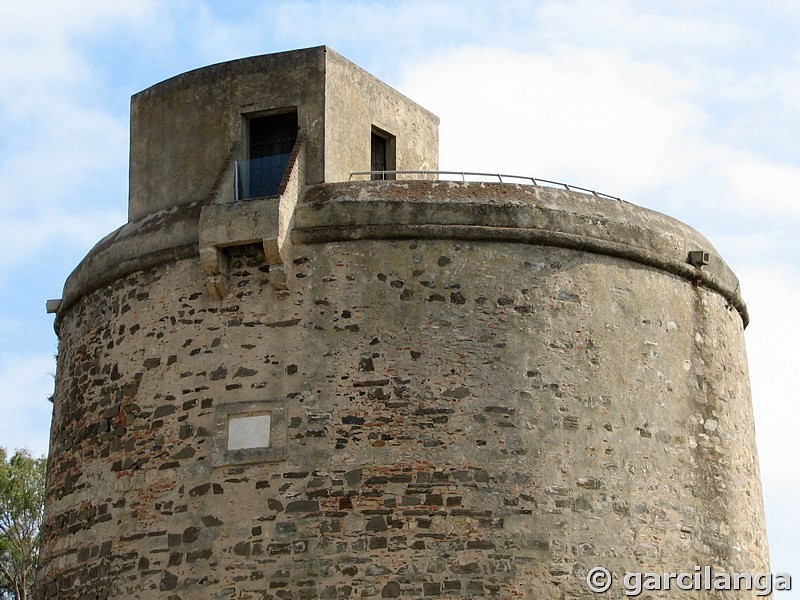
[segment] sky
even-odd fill
[[[6,240],[0,259],[0,446],[47,452],[57,341],[45,299],[60,298],[65,279],[96,241],[126,222],[130,95],[188,69],[241,57],[326,44],[440,116],[440,168],[510,173],[563,181],[601,191],[673,216],[704,233],[738,276],[751,316],[746,338],[773,571],[794,574],[796,589],[777,596],[800,599],[800,435],[800,403],[794,375],[800,372],[800,53],[800,2],[789,0],[627,0],[331,2],[320,1],[252,2],[0,0],[0,239]]]

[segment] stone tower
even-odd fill
[[[615,199],[535,185],[445,182],[428,175],[373,174],[372,180],[349,181],[351,171],[436,170],[439,119],[329,49],[322,47],[233,61],[198,69],[155,85],[132,98],[129,222],[99,242],[68,278],[61,301],[50,302],[60,338],[38,598],[243,599],[486,597],[543,599],[593,597],[584,578],[598,564],[619,576],[630,571],[692,571],[697,564],[723,571],[766,572],[768,559],[743,336],[747,316],[735,276],[704,236],[669,217]]]

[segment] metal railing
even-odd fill
[[[623,201],[621,198],[586,188],[556,181],[526,176],[505,174],[459,171],[415,170],[387,170],[385,171],[364,171],[350,172],[349,181],[352,181],[354,176],[380,176],[379,179],[394,180],[397,175],[417,175],[434,176],[434,180],[447,181],[454,181],[459,179],[442,179],[441,176],[460,177],[461,183],[476,182],[483,182],[496,179],[500,183],[513,183],[507,180],[519,180],[528,185],[551,187],[588,194],[597,197]]]

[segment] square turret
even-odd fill
[[[298,138],[304,146],[304,185],[346,181],[352,171],[433,170],[438,168],[438,118],[326,46],[246,58],[205,67],[166,80],[131,97],[131,124],[129,220],[134,222],[148,214],[192,202],[232,202],[238,198],[272,195]]]

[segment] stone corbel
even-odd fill
[[[224,253],[214,245],[200,246],[199,252],[201,268],[206,276],[206,286],[208,291],[213,298],[220,300],[224,298],[227,294],[228,272],[228,260]]]

